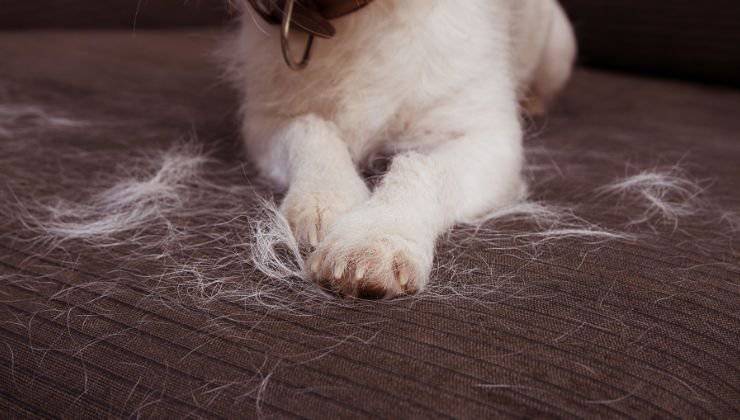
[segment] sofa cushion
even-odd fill
[[[279,286],[255,265],[249,246],[254,238],[249,229],[261,220],[259,199],[271,195],[239,150],[235,95],[222,83],[209,55],[215,45],[213,32],[123,32],[9,32],[0,37],[0,339],[0,408],[11,417],[254,417],[521,417],[736,418],[740,410],[740,314],[737,222],[740,95],[738,91],[580,70],[551,117],[530,123],[527,144],[533,201],[574,211],[581,221],[556,233],[525,217],[504,218],[475,229],[460,227],[440,241],[431,292],[421,296],[388,302],[343,301],[307,294],[311,287],[292,277]],[[157,181],[158,161],[169,149],[186,156],[211,155],[203,164],[203,181],[187,177],[169,192],[166,211],[105,240],[84,235],[61,242],[48,235],[40,242],[38,227],[50,209],[69,209],[56,220],[78,220],[100,201],[98,194],[122,179]],[[643,172],[699,181],[706,191],[673,204],[696,204],[699,214],[640,222],[648,208],[642,195],[604,196],[603,185]],[[88,217],[105,220],[121,214],[115,206]],[[67,225],[46,225],[45,233]],[[190,146],[171,149],[185,138]]]

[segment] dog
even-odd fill
[[[306,264],[309,276],[321,285],[347,297],[387,298],[416,293],[426,286],[432,269],[436,239],[455,224],[473,221],[524,198],[527,190],[522,174],[523,156],[521,111],[525,105],[531,112],[542,112],[566,84],[572,71],[577,48],[572,27],[557,0],[452,0],[296,1],[241,1],[240,27],[227,47],[229,76],[243,97],[240,115],[248,154],[262,175],[286,192],[280,208],[297,241],[311,251]],[[359,170],[368,158],[379,153],[393,154],[393,159],[381,182],[371,192]],[[350,11],[335,17],[322,11],[322,3],[350,3]],[[294,7],[301,7],[303,25],[296,17]]]

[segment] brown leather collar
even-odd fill
[[[248,0],[254,9],[258,13],[269,23],[282,26],[281,37],[281,44],[283,56],[287,65],[294,70],[300,70],[306,67],[310,59],[314,37],[331,38],[335,35],[336,31],[330,20],[342,17],[360,9],[368,4],[373,0]],[[291,28],[297,28],[307,33],[308,37],[306,47],[300,61],[295,61],[290,50],[289,40]]]
[[[336,32],[333,25],[329,21],[352,13],[369,4],[372,0],[296,0],[291,22],[292,26],[312,35],[324,38],[332,38]],[[277,25],[282,23],[286,4],[286,0],[249,0],[253,8],[269,23]]]

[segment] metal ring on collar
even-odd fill
[[[282,22],[281,41],[282,51],[285,61],[290,68],[297,71],[306,68],[310,60],[314,37],[312,34],[308,34],[308,38],[305,50],[301,59],[299,62],[294,61],[290,49],[290,31],[292,23],[293,12],[295,0],[286,0],[285,5],[285,9]]]

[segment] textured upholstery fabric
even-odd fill
[[[158,279],[145,277],[160,263],[124,261],[119,253],[78,243],[46,254],[8,237],[23,237],[24,227],[13,222],[15,215],[4,214],[0,220],[0,408],[8,417],[243,417],[247,416],[327,418],[344,417],[440,418],[543,417],[592,418],[737,418],[740,414],[740,300],[737,233],[708,225],[708,220],[687,219],[638,241],[584,241],[576,238],[555,242],[533,254],[519,249],[492,249],[483,239],[458,231],[440,241],[434,282],[482,285],[487,295],[328,305],[293,313],[216,300],[204,306],[189,303],[186,291],[156,289]],[[235,98],[217,79],[217,71],[207,58],[214,45],[212,32],[139,32],[134,38],[129,32],[7,33],[0,35],[0,112],[15,106],[36,106],[51,114],[93,122],[89,128],[13,130],[34,122],[21,120],[0,136],[2,150],[28,154],[0,167],[0,200],[15,200],[5,186],[48,185],[52,194],[71,196],[84,186],[64,174],[84,173],[91,183],[111,170],[88,160],[58,162],[55,152],[60,146],[105,151],[124,157],[135,149],[160,149],[192,130],[225,168],[237,168],[229,182],[256,183],[253,172],[240,156],[234,120]],[[715,178],[706,195],[730,215],[740,209],[739,130],[740,91],[581,70],[549,119],[531,124],[528,146],[552,151],[544,161],[554,162],[559,171],[535,177],[533,196],[539,200],[569,206],[579,203],[582,216],[605,226],[620,226],[631,211],[597,199],[592,190],[626,173],[628,164],[637,168],[682,161],[696,178]],[[245,283],[261,281],[247,266],[242,271],[222,273]],[[503,233],[528,228],[525,221],[491,226]],[[30,135],[39,147],[23,153]],[[18,178],[31,169],[35,175],[29,181]],[[113,275],[118,280],[115,288],[105,287]],[[445,270],[454,261],[461,270]]]

